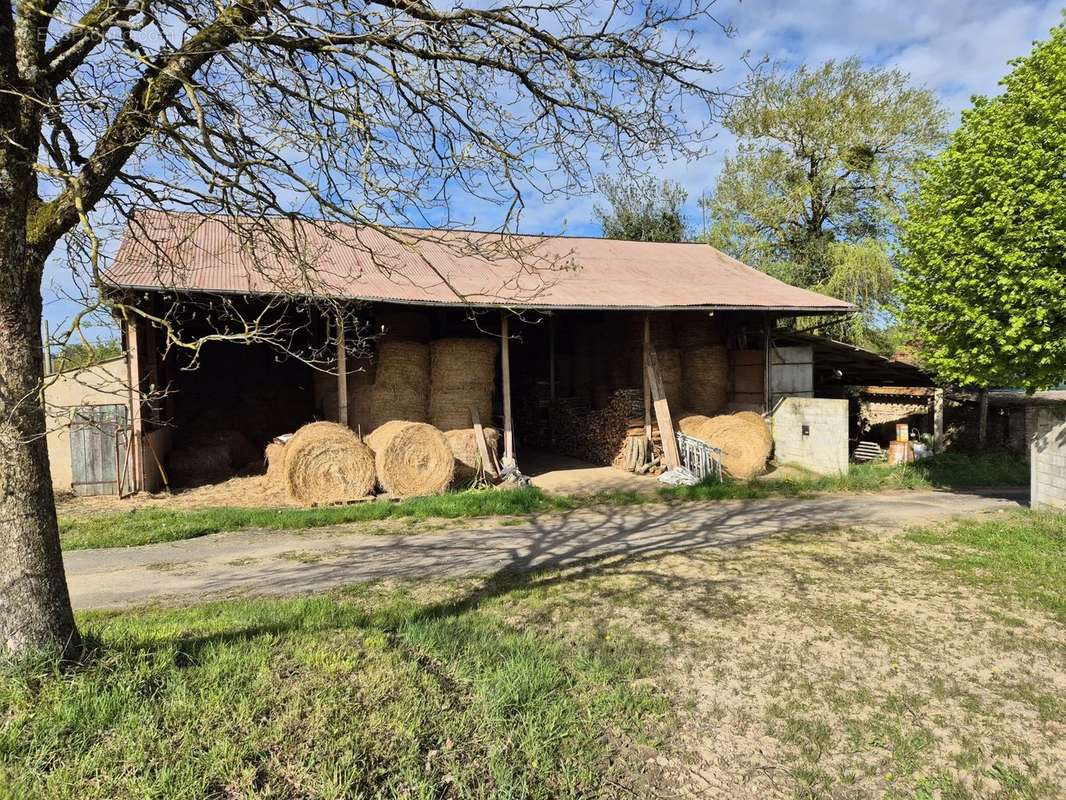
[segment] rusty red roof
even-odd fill
[[[105,283],[121,288],[253,294],[313,295],[394,303],[589,309],[753,309],[807,313],[846,312],[854,309],[846,302],[788,285],[705,244],[636,242],[565,236],[547,237],[474,232],[384,228],[337,223],[211,216],[187,213],[151,212],[138,214],[130,224],[114,261],[103,275]]]

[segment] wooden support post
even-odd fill
[[[477,446],[483,471],[488,475],[494,479],[498,478],[499,473],[496,467],[496,461],[494,457],[495,453],[490,453],[484,433],[479,414],[475,406],[470,406],[470,410],[476,446]]]
[[[983,449],[986,445],[987,439],[988,405],[988,388],[982,388],[979,393],[979,422],[978,441],[979,447]]]
[[[676,468],[681,466],[680,455],[678,449],[676,436],[668,403],[662,383],[658,364],[657,355],[653,346],[648,348],[648,359],[645,365],[645,370],[651,389],[656,419],[660,432],[665,462],[668,468]]]
[[[933,427],[934,449],[937,453],[943,449],[944,429],[944,388],[935,388],[933,398]]]
[[[647,452],[651,454],[652,430],[652,395],[647,366],[649,362],[649,355],[651,346],[650,327],[650,313],[646,312],[644,316],[642,354],[642,363],[646,368],[642,370],[643,380],[644,424]]]
[[[336,322],[337,330],[337,382],[338,404],[338,422],[348,428],[348,405],[345,330],[344,318],[342,313],[338,313]]]
[[[140,491],[144,486],[143,451],[144,440],[143,438],[141,356],[138,335],[138,318],[135,316],[126,323],[127,366],[129,390],[131,453],[131,474],[130,487],[133,492]]]
[[[549,325],[549,393],[550,400],[554,402],[557,394],[556,385],[556,364],[555,341],[555,328],[554,315],[548,317]]]
[[[511,399],[509,348],[509,314],[505,308],[501,313],[501,361],[504,425],[504,466],[509,467],[515,466],[515,461]]]
[[[763,316],[764,340],[764,413],[768,414],[772,411],[771,407],[772,401],[772,370],[771,347],[771,334],[769,318],[765,313]]]

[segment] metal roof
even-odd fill
[[[476,306],[577,309],[748,309],[810,314],[851,312],[849,303],[785,284],[705,244],[630,242],[587,237],[546,237],[493,233],[369,227],[338,223],[228,217],[154,211],[138,213],[130,223],[113,263],[104,273],[104,282],[118,288],[250,294],[306,295],[425,305]]]
[[[774,333],[774,342],[778,344],[795,344],[812,346],[817,384],[835,384],[844,386],[913,387],[932,387],[936,385],[931,375],[915,365],[887,357],[851,344],[823,337],[805,333],[787,331]]]

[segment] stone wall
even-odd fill
[[[848,472],[848,401],[844,399],[791,398],[783,398],[775,407],[771,419],[775,452],[774,458],[778,464],[793,464],[820,474],[842,474]]]
[[[1032,425],[1032,436],[1030,449],[1031,473],[1031,504],[1033,508],[1054,508],[1066,510],[1066,404],[1059,406],[1049,406],[1031,407],[1028,411]]]

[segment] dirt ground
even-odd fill
[[[547,599],[532,620],[519,602],[514,605],[515,624],[550,626],[584,639],[593,625],[603,639],[658,650],[665,666],[654,682],[673,696],[681,711],[682,729],[670,728],[656,746],[644,748],[646,791],[650,796],[704,798],[922,798],[1063,797],[1066,781],[1066,629],[1044,615],[961,585],[900,535],[854,531],[774,539],[749,548],[698,552],[607,564],[592,577],[571,576],[559,606]]]
[[[220,483],[154,494],[143,492],[124,498],[111,495],[80,497],[67,492],[56,496],[58,514],[83,515],[156,507],[174,509],[185,509],[231,507],[296,507],[302,505],[289,497],[281,487],[268,482],[265,475],[237,476]]]

